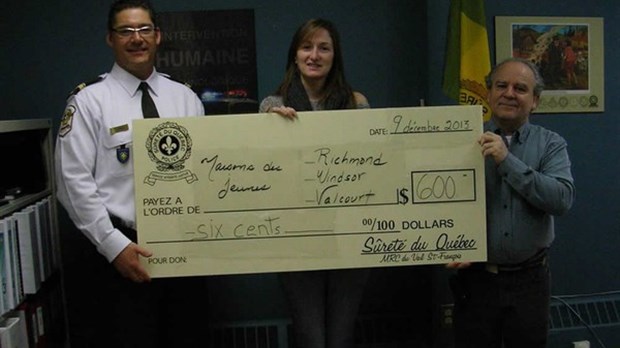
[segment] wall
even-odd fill
[[[371,0],[349,1],[207,0],[153,1],[160,11],[208,10],[252,7],[255,11],[258,66],[259,96],[264,97],[277,86],[283,71],[290,37],[299,23],[310,17],[324,17],[335,21],[342,33],[347,76],[353,86],[367,95],[373,107],[416,106],[423,97],[428,105],[455,104],[441,93],[444,46],[449,1],[398,0],[376,1]],[[612,0],[564,0],[561,5],[552,0],[521,0],[518,6],[506,1],[486,0],[487,23],[492,53],[494,49],[493,17],[499,15],[524,16],[574,16],[605,17],[605,112],[589,114],[550,114],[533,116],[532,121],[559,132],[568,140],[577,188],[577,201],[568,214],[556,220],[557,237],[552,249],[553,295],[593,293],[620,289],[620,278],[617,274],[620,215],[619,202],[620,188],[615,177],[620,165],[615,145],[620,131],[620,121],[615,112],[620,106],[620,100],[614,96],[620,80],[620,72],[615,63],[620,61],[620,26],[618,22],[620,7]],[[0,81],[0,119],[52,118],[57,125],[64,108],[65,96],[78,84],[110,69],[113,56],[104,41],[108,2],[71,0],[58,2],[3,2],[0,9],[0,59],[3,75]],[[235,310],[226,314],[234,318],[248,319],[256,315],[275,316],[285,315],[277,284],[270,274],[244,277],[222,277],[217,279],[216,294]],[[435,302],[449,301],[444,281],[445,273],[441,268],[431,268],[436,276]],[[409,279],[419,276],[400,270],[389,277],[379,279],[389,284],[396,279]],[[253,299],[271,297],[272,306]],[[372,296],[383,296],[380,288],[371,290]],[[423,283],[426,271],[419,271]],[[410,284],[409,288],[419,288],[420,284]]]
[[[276,88],[284,71],[287,49],[294,31],[301,22],[312,17],[323,17],[336,22],[342,36],[346,72],[351,84],[366,95],[374,107],[417,105],[422,97],[425,84],[425,56],[418,54],[426,48],[425,35],[413,23],[423,28],[425,9],[425,3],[400,0],[381,2],[367,0],[359,1],[315,1],[311,3],[300,1],[243,1],[239,0],[223,1],[152,1],[158,11],[178,11],[252,8],[255,13],[258,66],[259,96],[264,97]],[[1,58],[5,73],[0,84],[2,118],[50,117],[58,121],[64,109],[66,96],[78,84],[109,70],[113,62],[112,52],[105,42],[108,1],[85,2],[71,0],[59,2],[26,2],[22,4],[3,4],[0,26],[3,30]],[[402,37],[409,41],[403,46]]]

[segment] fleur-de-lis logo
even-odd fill
[[[161,150],[165,152],[169,155],[177,149],[178,145],[174,142],[170,136],[166,136],[165,141],[162,145],[161,143]]]
[[[174,122],[165,122],[152,129],[145,144],[150,158],[155,163],[158,170],[162,172],[177,172],[184,169],[184,162],[190,158],[192,142],[188,132],[184,127]]]

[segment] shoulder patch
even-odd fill
[[[59,134],[60,137],[63,137],[71,131],[72,125],[73,117],[76,111],[76,107],[73,105],[68,105],[65,110],[65,111],[61,120]]]
[[[101,81],[105,78],[106,74],[103,74],[92,80],[85,82],[83,82],[78,85],[72,90],[68,96],[68,98],[78,93],[83,89],[88,86],[96,83]]]

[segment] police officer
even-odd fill
[[[73,91],[68,99],[58,135],[55,156],[58,199],[75,225],[96,248],[96,258],[89,259],[81,279],[74,279],[73,283],[79,283],[81,296],[89,296],[89,302],[75,305],[84,308],[85,312],[75,323],[78,328],[83,321],[97,317],[101,320],[81,326],[85,329],[72,337],[86,341],[71,345],[94,347],[162,347],[179,346],[179,337],[171,338],[175,333],[160,326],[167,322],[161,318],[182,310],[170,288],[194,291],[204,283],[204,279],[194,278],[180,279],[152,279],[139,262],[139,258],[152,256],[150,251],[136,244],[133,170],[132,159],[132,120],[143,118],[143,97],[150,97],[153,116],[168,117],[197,116],[204,114],[204,107],[197,95],[188,87],[155,70],[154,64],[156,51],[162,38],[152,6],[145,0],[121,0],[113,3],[109,12],[106,42],[113,50],[115,61],[111,71],[86,84],[82,84]],[[176,307],[170,312],[166,310],[166,302]],[[144,81],[147,85],[143,89],[139,88]],[[180,285],[182,281],[196,283]],[[183,346],[194,346],[192,341]],[[73,298],[68,298],[69,307]]]

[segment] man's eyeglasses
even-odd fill
[[[134,33],[138,33],[141,37],[145,38],[150,37],[155,33],[156,29],[152,26],[145,26],[137,28],[127,27],[123,27],[111,30],[115,32],[115,33],[124,38],[128,38],[134,35]]]

